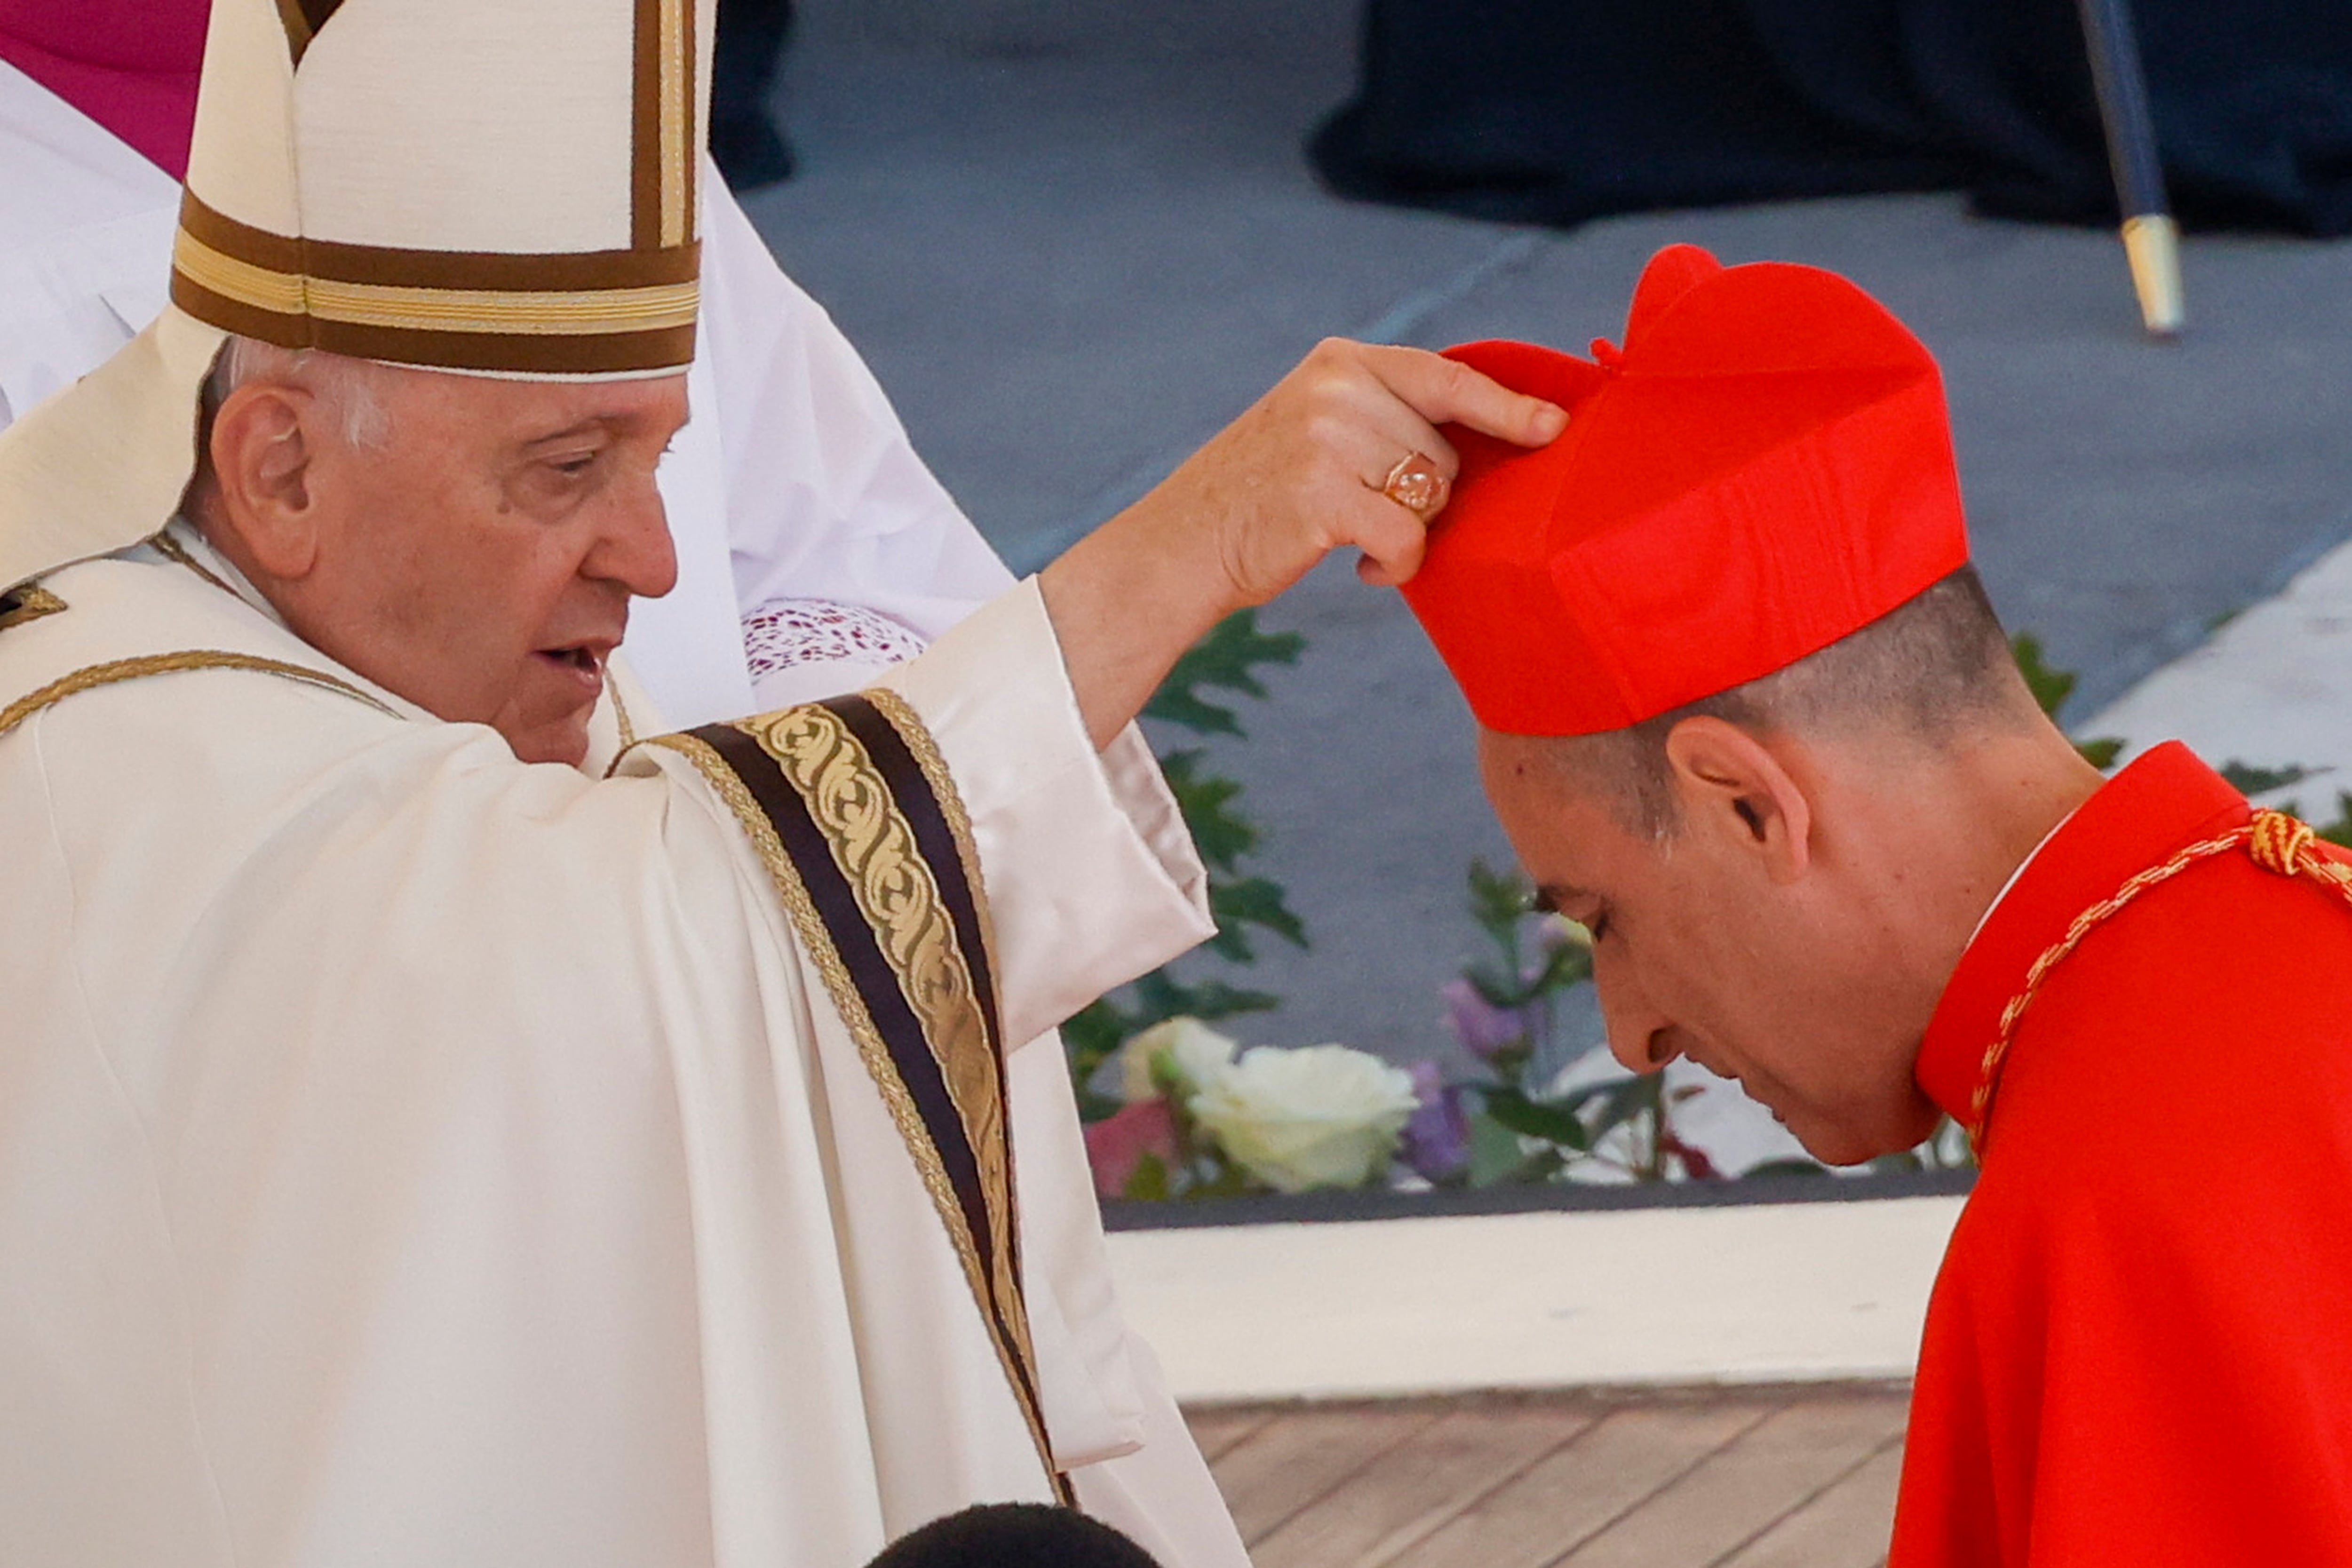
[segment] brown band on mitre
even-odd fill
[[[172,300],[187,313],[225,331],[289,348],[307,348],[423,367],[558,375],[650,373],[684,367],[692,358],[699,296],[699,250],[694,242],[666,249],[536,254],[415,250],[294,238],[253,227],[220,214],[190,192],[184,198],[172,279]]]
[[[310,43],[318,32],[340,6],[341,0],[277,0],[278,10],[286,32],[292,60],[299,66]]]
[[[635,0],[633,68],[631,183],[632,243],[638,249],[664,248],[691,241],[696,230],[696,12],[692,0]]]
[[[646,331],[562,335],[467,330],[454,331],[373,326],[269,310],[210,292],[175,270],[170,286],[173,302],[191,316],[239,336],[297,350],[310,349],[414,367],[551,376],[585,376],[683,372],[693,358],[697,329],[692,323]]]
[[[268,271],[334,282],[386,287],[478,291],[586,291],[636,289],[691,283],[699,279],[699,243],[649,249],[636,247],[589,252],[534,253],[412,249],[288,237],[241,222],[216,211],[191,190],[184,193],[179,226],[187,236],[218,254]]]

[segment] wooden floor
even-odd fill
[[[1844,1387],[1601,1398],[1590,1394],[1500,1396],[1472,1400],[1194,1411],[1191,1420],[1259,1568],[1873,1568],[1885,1559],[1907,1399],[1900,1388]]]

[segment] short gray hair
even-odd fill
[[[230,395],[244,384],[261,379],[292,381],[308,386],[339,414],[342,437],[350,446],[378,447],[390,437],[391,419],[378,393],[379,367],[366,361],[311,349],[295,350],[234,334],[221,347],[201,395],[202,426],[208,445],[213,418]]]
[[[1886,615],[1821,650],[1770,674],[1618,731],[1559,739],[1549,748],[1552,763],[1581,788],[1602,794],[1622,826],[1659,840],[1672,836],[1679,823],[1665,738],[1685,719],[1708,715],[1753,731],[1893,731],[1930,746],[1948,743],[1974,725],[2002,722],[2038,711],[2015,667],[2005,635],[1973,566],[1963,566]]]

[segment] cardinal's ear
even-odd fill
[[[215,521],[226,528],[247,556],[270,577],[293,581],[307,576],[318,559],[320,521],[310,481],[319,433],[332,414],[311,390],[286,383],[259,380],[239,386],[225,399],[211,423],[209,485]]]
[[[1713,716],[1696,716],[1678,721],[1666,736],[1665,750],[1685,834],[1708,835],[1717,847],[1734,856],[1750,856],[1767,879],[1784,884],[1800,879],[1809,867],[1812,806],[1805,793],[1774,752],[1741,727]]]

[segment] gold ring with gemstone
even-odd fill
[[[1418,450],[1408,452],[1389,472],[1381,493],[1426,521],[1445,506],[1450,483],[1431,458]]]

